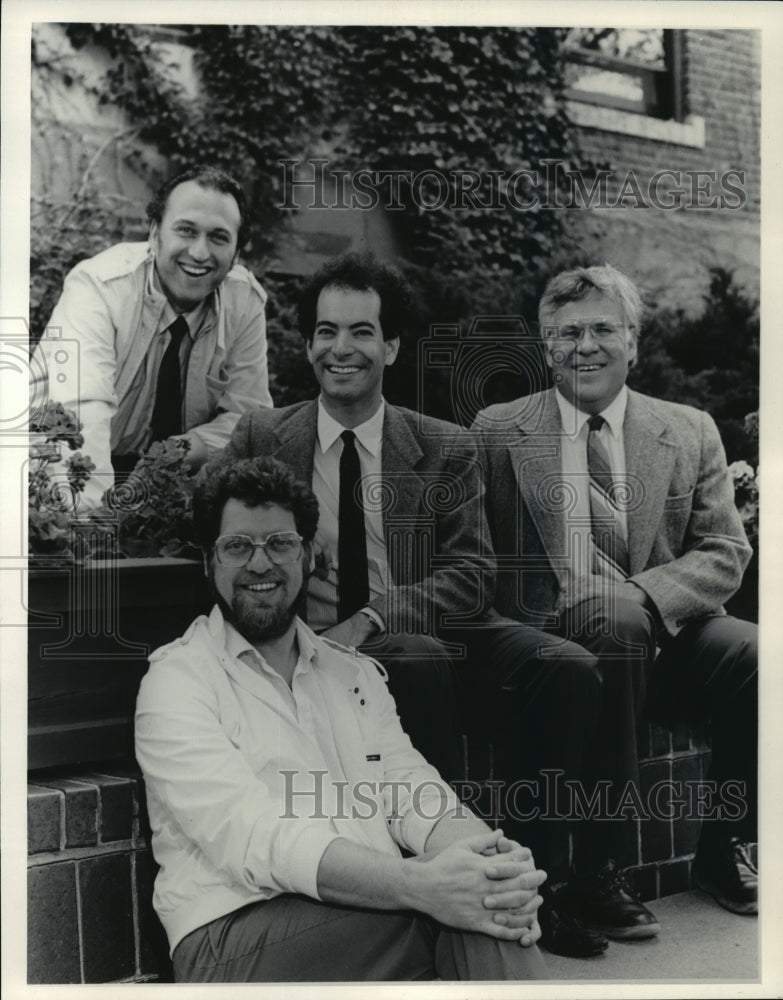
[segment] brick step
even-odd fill
[[[142,777],[136,765],[113,762],[83,770],[30,772],[28,782],[28,980],[31,984],[172,981],[166,936],[151,905],[156,867],[149,848],[149,828]],[[690,889],[690,868],[701,824],[685,817],[669,820],[637,821],[637,862],[629,872],[642,899],[648,900]],[[652,725],[646,733],[640,790],[642,800],[658,782],[690,783],[703,779],[710,755],[703,733],[682,727],[672,732]],[[494,773],[493,746],[484,738],[473,733],[464,740],[465,779],[479,788],[475,808],[491,822],[503,821],[492,810],[500,778]]]

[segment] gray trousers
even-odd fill
[[[549,975],[537,946],[524,948],[516,942],[502,942],[484,935],[451,930],[420,914],[359,909],[332,905],[297,895],[284,895],[248,906],[213,921],[186,936],[173,952],[175,982],[283,982],[449,980],[504,981],[547,979]]]

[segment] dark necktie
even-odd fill
[[[182,384],[179,352],[182,339],[189,331],[187,322],[181,315],[169,326],[170,341],[162,357],[158,375],[153,413],[151,423],[152,441],[158,441],[182,433]]]
[[[593,571],[603,576],[615,579],[626,579],[629,573],[629,560],[627,544],[618,515],[616,491],[608,455],[598,433],[605,422],[603,416],[597,415],[590,418],[587,445],[587,459],[590,482],[590,502],[593,543]]]
[[[361,469],[353,431],[347,430],[341,434],[343,447],[340,463],[340,482],[338,524],[338,622],[347,619],[367,603],[369,594],[366,530],[361,489]]]

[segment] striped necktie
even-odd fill
[[[628,577],[630,568],[627,542],[619,520],[616,502],[616,485],[613,480],[609,457],[599,435],[600,429],[605,423],[603,416],[595,415],[588,422],[587,456],[593,548],[593,571],[608,578],[622,580]]]

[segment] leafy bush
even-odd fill
[[[680,310],[655,310],[644,323],[639,343],[639,356],[629,382],[632,387],[654,396],[692,405],[705,410],[713,416],[721,433],[729,462],[744,460],[754,466],[758,464],[758,436],[746,430],[745,416],[758,408],[759,358],[759,326],[758,303],[737,286],[730,271],[718,267],[711,269],[711,278],[703,312],[697,317],[688,317]]]
[[[754,549],[758,549],[759,509],[759,491],[756,471],[745,461],[734,461],[729,467],[729,473],[732,479],[735,493],[735,502],[739,511],[749,541]]]
[[[60,560],[115,557],[178,556],[197,559],[199,551],[193,539],[192,516],[193,478],[185,465],[189,443],[183,440],[155,442],[140,460],[132,476],[105,492],[101,508],[84,512],[78,510],[78,496],[95,467],[91,460],[76,450],[85,443],[75,414],[60,403],[49,401],[31,420],[31,441],[28,474],[29,534],[28,548],[31,556]],[[62,444],[76,452],[65,464],[63,472],[55,468],[62,460]]]
[[[80,261],[95,255],[114,243],[126,238],[122,220],[118,217],[114,206],[96,186],[89,185],[74,196],[72,203],[64,206],[52,201],[34,199],[31,231],[30,286],[30,321],[31,341],[34,345],[41,337],[61,292],[65,276]]]
[[[73,558],[81,550],[71,528],[71,522],[78,496],[95,465],[78,450],[84,443],[80,423],[73,412],[64,408],[62,404],[50,401],[31,417],[30,426],[31,439],[28,469],[28,528],[30,552],[56,558]],[[62,462],[62,444],[76,453],[64,463],[64,470],[54,468]]]
[[[194,540],[192,521],[192,501],[194,478],[190,473],[186,462],[189,443],[183,439],[168,439],[151,445],[127,480],[116,485],[105,493],[103,499],[104,507],[115,514],[118,520],[117,544],[120,554],[129,557],[173,556],[198,559],[200,551]]]

